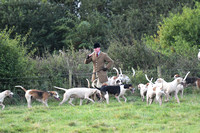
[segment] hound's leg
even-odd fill
[[[64,94],[63,97],[62,103],[61,101],[59,104],[60,105],[61,105],[69,99],[69,96],[68,96]]]
[[[165,103],[166,102],[170,101],[169,100],[169,93],[166,93]]]
[[[76,105],[72,104],[72,102],[74,99],[75,98],[70,98],[69,102],[68,103],[73,106],[74,106]]]
[[[120,104],[121,102],[119,98],[119,96],[115,96],[115,97]]]
[[[104,97],[105,97],[107,104],[109,104],[109,96],[108,92],[107,92]]]
[[[98,100],[97,99],[97,97],[95,93],[93,97],[94,101]]]
[[[153,101],[151,97],[149,105],[150,104],[151,105]]]
[[[29,108],[33,107],[31,105],[31,96],[28,94],[25,95],[27,101],[28,107]]]
[[[180,102],[176,91],[175,93],[175,98],[176,98],[178,103],[180,104]]]
[[[161,96],[157,96],[156,99],[158,101],[161,107],[162,104],[162,100]]]
[[[3,111],[5,107],[6,106],[2,104],[4,103],[0,103],[1,107],[2,105],[2,109]]]
[[[127,101],[127,99],[123,94],[122,97],[123,98],[126,103]]]
[[[86,99],[94,103],[95,103],[91,98],[87,97],[84,98]]]
[[[149,103],[149,99],[148,95],[146,96],[147,106]]]
[[[160,107],[162,104],[162,98],[159,98]]]
[[[142,101],[144,102],[145,97],[143,96],[145,95],[140,96],[142,97]]]
[[[49,100],[43,100],[42,102],[47,108],[48,106],[47,101]]]
[[[80,102],[80,107],[82,105],[83,99],[81,97]]]
[[[181,94],[181,98],[183,98],[183,92],[184,90],[182,88],[181,92],[182,90]]]

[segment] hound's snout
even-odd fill
[[[14,94],[14,93],[11,92],[9,96],[10,97],[12,98]]]
[[[131,91],[133,94],[135,90],[135,88],[132,88]]]
[[[59,95],[54,96],[55,99],[59,101],[60,101]]]

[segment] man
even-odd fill
[[[114,62],[106,53],[100,51],[100,45],[99,43],[95,43],[94,46],[94,52],[88,55],[87,56],[87,57],[84,62],[86,64],[90,63],[92,60],[93,64],[93,67],[92,82],[97,78],[97,87],[101,87],[104,82],[105,84],[108,80],[107,74],[107,70],[110,69]],[[107,62],[107,66],[106,64]]]

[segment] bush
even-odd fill
[[[0,31],[0,70],[1,84],[7,83],[11,83],[12,84],[14,80],[19,79],[21,78],[19,77],[25,77],[23,76],[28,75],[30,67],[29,66],[27,53],[26,49],[23,45],[23,44],[26,40],[26,38],[27,36],[23,38],[21,36],[17,35],[14,40],[9,38],[11,33],[12,33],[12,30],[8,30],[6,29],[2,31]]]
[[[32,61],[34,65],[34,75],[38,78],[33,81],[29,81],[28,87],[37,88],[39,87],[40,89],[47,90],[52,89],[52,86],[59,86],[67,88],[71,86],[87,86],[87,83],[86,78],[91,78],[92,68],[92,64],[88,65],[84,64],[84,58],[85,60],[87,53],[88,55],[90,51],[83,49],[75,52],[72,46],[71,50],[65,51],[67,50],[59,50],[59,54],[56,50],[52,55],[48,52],[41,57],[36,57],[35,59],[31,59],[31,63]],[[72,81],[69,80],[71,74],[72,78]]]
[[[123,41],[116,39],[114,39],[110,41],[110,45],[108,51],[109,56],[115,61],[115,65],[118,67],[120,67],[124,70],[131,70],[131,66],[132,67],[136,69],[138,67],[142,69],[147,69],[154,68],[156,63],[155,62],[155,57],[154,53],[147,48],[142,42],[138,42],[133,39],[127,39],[127,38]]]

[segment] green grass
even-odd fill
[[[52,100],[49,101],[49,108],[44,107],[44,106],[37,102],[34,102],[32,108],[28,109],[26,104],[17,106],[11,105],[13,106],[6,105],[6,109],[0,112],[0,133],[37,132],[61,133],[74,132],[78,132],[82,133],[89,132],[130,132],[147,133],[160,132],[173,133],[175,132],[196,133],[200,132],[200,98],[199,94],[188,94],[181,98],[180,99],[180,105],[172,98],[169,103],[165,103],[161,106],[154,103],[147,107],[146,102],[142,102],[139,96],[134,95],[132,96],[128,96],[128,102],[126,103],[122,102],[122,104],[118,103],[114,98],[110,99],[110,104],[108,105],[105,103],[86,104],[84,103],[82,107],[78,105],[74,107],[66,103],[61,106],[58,106],[58,102],[52,102]],[[79,102],[77,100],[77,105]]]

